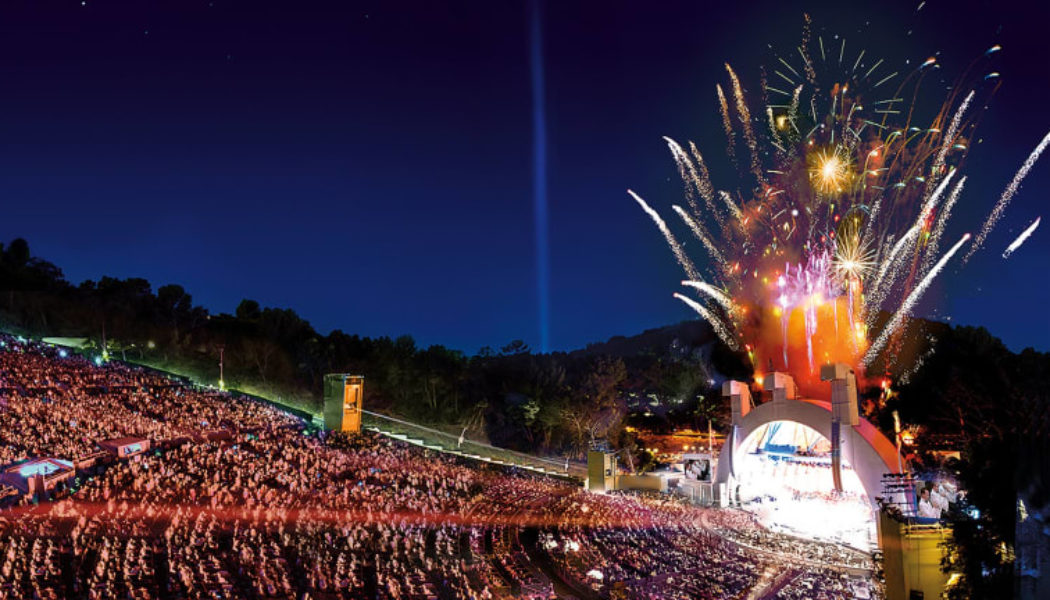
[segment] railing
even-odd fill
[[[586,465],[574,461],[562,459],[545,458],[498,447],[453,435],[446,432],[416,424],[393,417],[363,410],[362,415],[362,426],[366,429],[432,449],[498,464],[512,465],[535,471],[581,479],[586,476]]]

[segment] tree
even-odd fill
[[[246,363],[254,368],[255,373],[264,385],[268,386],[278,380],[279,371],[282,353],[281,348],[271,340],[264,338],[258,338],[246,337],[241,340],[239,347],[241,357]],[[228,351],[225,357],[232,358]]]
[[[1046,510],[1048,493],[1046,482],[1050,480],[1041,461],[1048,451],[1050,380],[1050,356],[1027,350],[1016,356],[984,328],[958,327],[940,331],[934,352],[907,385],[902,386],[897,397],[888,401],[883,413],[898,409],[903,421],[925,425],[928,435],[952,435],[961,440],[962,458],[955,470],[963,489],[967,490],[966,500],[978,510],[976,518],[955,522],[944,568],[962,575],[951,591],[952,597],[1009,598],[1013,592],[1014,570],[1012,551],[1015,543],[1018,499],[1024,500],[1030,512]]]
[[[463,368],[466,361],[462,354],[439,345],[432,345],[418,356],[424,395],[431,418],[438,418],[445,415],[457,415],[459,400],[459,387],[462,381]]]
[[[28,263],[31,256],[28,242],[22,238],[15,238],[7,247],[4,253],[4,259],[7,264],[15,269],[20,269],[25,267]]]
[[[94,295],[97,301],[96,306],[101,309],[103,320],[101,324],[106,330],[109,337],[124,339],[132,339],[141,333],[142,328],[137,322],[148,321],[153,312],[155,301],[150,282],[141,278],[119,279],[105,276],[98,281]]]
[[[522,340],[518,339],[512,341],[500,349],[500,355],[505,356],[515,356],[529,353],[531,348]]]
[[[181,285],[170,284],[158,288],[157,293],[158,308],[163,316],[170,324],[172,328],[172,339],[175,345],[179,344],[180,331],[179,326],[184,320],[188,319],[193,308],[191,295],[187,293]]]
[[[243,299],[236,308],[235,315],[238,320],[242,321],[251,322],[258,321],[262,315],[260,305],[257,301],[249,299]]]
[[[583,380],[582,391],[585,397],[592,403],[599,406],[605,407],[616,401],[619,395],[619,387],[626,377],[626,369],[622,359],[605,357],[598,357]]]
[[[620,397],[619,387],[626,377],[626,369],[622,360],[618,358],[599,357],[585,374],[580,389],[581,395],[562,409],[562,415],[572,428],[574,449],[578,456],[598,439],[606,436],[622,419],[625,409]]]

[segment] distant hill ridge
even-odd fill
[[[707,322],[699,320],[689,320],[678,323],[646,330],[641,333],[630,336],[616,335],[603,342],[590,343],[584,348],[570,352],[574,356],[591,356],[602,355],[620,357],[628,357],[649,354],[663,355],[675,341],[686,347],[700,347],[716,341],[715,334]]]

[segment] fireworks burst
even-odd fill
[[[845,224],[836,237],[835,252],[832,263],[839,281],[844,284],[854,280],[863,281],[877,265],[874,251],[870,246],[870,239],[863,237],[860,225],[860,216],[846,219]]]
[[[787,57],[778,56],[761,80],[762,110],[751,110],[739,75],[727,64],[728,82],[716,85],[717,103],[730,161],[738,172],[735,184],[717,187],[694,142],[685,146],[665,136],[685,188],[685,204],[672,207],[702,247],[707,257],[695,265],[659,215],[634,192],[630,194],[657,225],[689,279],[682,282],[697,298],[674,294],[711,324],[719,337],[733,348],[747,346],[756,365],[777,356],[802,379],[815,374],[818,363],[841,362],[865,367],[887,352],[914,306],[952,258],[971,240],[968,233],[941,256],[939,245],[966,179],[959,174],[977,123],[969,107],[986,101],[999,85],[998,73],[979,74],[953,87],[931,119],[921,122],[915,104],[922,79],[940,65],[931,57],[909,71],[893,70],[860,48],[847,54],[844,38],[825,52],[825,40],[818,36],[819,52],[812,51],[808,16],[801,45]],[[1003,194],[965,256],[971,255],[992,229],[1050,139],[1049,133],[1033,152]],[[893,313],[870,346],[867,335],[885,309]],[[966,72],[980,73],[1000,47],[994,46]],[[1006,256],[1036,230],[1038,220],[1008,248]],[[738,131],[750,160],[737,162]]]
[[[814,188],[824,195],[832,195],[840,193],[848,186],[850,176],[852,172],[846,155],[839,146],[834,148],[820,151],[811,154],[811,165],[809,169],[810,179]]]

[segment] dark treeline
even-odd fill
[[[652,411],[647,419],[655,427],[669,427],[683,418],[699,427],[725,414],[711,360],[732,376],[747,374],[739,357],[717,345],[708,329],[697,321],[631,338],[614,338],[607,348],[598,344],[574,353],[533,354],[522,341],[512,341],[499,348],[482,348],[473,356],[438,345],[420,348],[410,336],[367,338],[336,330],[324,336],[292,310],[263,307],[253,300],[243,300],[232,314],[212,314],[198,305],[182,286],[171,284],[155,288],[142,278],[117,279],[109,277],[74,285],[66,281],[59,267],[31,255],[28,243],[18,238],[0,250],[0,323],[6,329],[31,335],[86,338],[95,352],[101,352],[103,342],[110,356],[175,372],[213,385],[218,383],[220,356],[223,364],[223,378],[227,387],[270,398],[312,412],[320,412],[322,378],[326,373],[345,372],[365,375],[367,408],[438,426],[458,435],[467,426],[469,436],[509,448],[541,453],[580,456],[593,441],[607,439],[620,447],[633,444],[622,428],[630,400],[656,397],[673,408]]]
[[[956,521],[946,570],[962,574],[960,585],[950,591],[953,598],[1007,598],[1019,596],[1024,579],[1015,577],[1031,565],[1030,561],[1050,550],[1050,496],[1048,464],[1050,453],[1050,355],[1029,349],[1014,354],[984,328],[926,325],[936,338],[935,349],[905,385],[876,412],[883,430],[892,432],[892,411],[897,409],[904,424],[919,424],[919,447],[936,445],[936,440],[945,440],[948,446],[961,449],[961,460],[947,463],[968,495],[967,502],[978,510],[976,518]],[[920,455],[919,465],[931,462]]]

